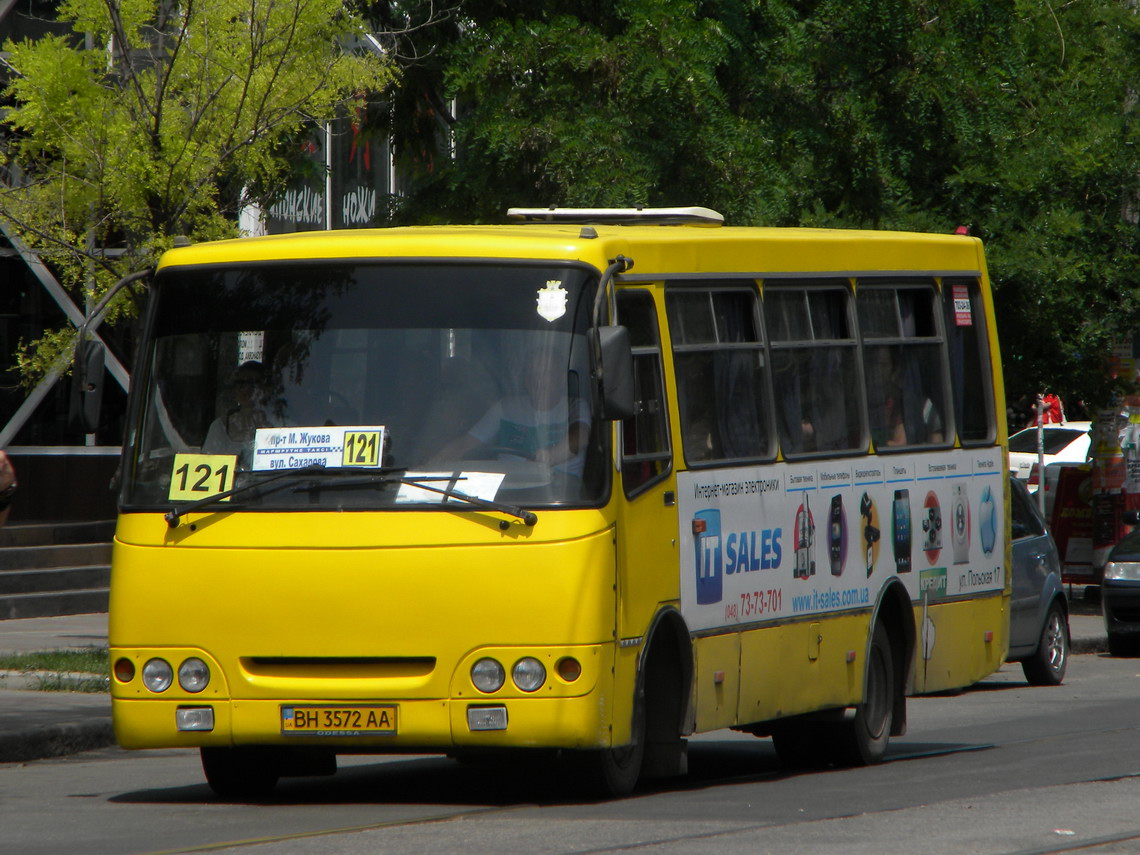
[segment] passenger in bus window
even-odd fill
[[[828,384],[817,382],[810,385],[811,405],[808,417],[813,430],[814,446],[815,451],[837,451],[852,448],[857,440],[851,433],[852,404],[858,399],[852,397],[852,379],[849,375],[850,360],[841,349],[828,347],[812,349],[811,377],[828,378]]]
[[[940,444],[944,442],[944,428],[941,415],[937,406],[931,398],[927,397],[924,402],[922,415],[925,432],[925,442],[929,444]]]
[[[249,448],[257,428],[274,426],[267,411],[267,395],[266,374],[263,364],[255,361],[247,361],[238,367],[234,372],[224,410],[209,426],[202,450],[209,453],[241,453]]]
[[[708,419],[694,415],[683,420],[683,437],[685,457],[688,462],[699,462],[717,458],[713,448],[713,434]]]
[[[885,386],[885,391],[878,411],[881,416],[881,428],[875,436],[877,445],[891,447],[926,444],[942,444],[944,440],[944,424],[939,407],[931,397],[923,392],[913,377],[909,382],[903,379],[903,371],[892,371],[890,379]],[[872,410],[872,425],[876,411],[873,405]],[[917,401],[923,402],[919,408]]]
[[[866,378],[869,414],[873,441],[876,447],[892,447],[907,445],[906,419],[904,413],[902,373],[898,366],[899,359],[889,346],[866,347]]]
[[[421,423],[412,457],[413,462],[446,457],[448,444],[464,437],[485,411],[486,402],[499,398],[499,389],[493,373],[478,359],[458,356],[446,359],[440,369],[440,380],[437,391]]]
[[[798,370],[794,353],[790,351],[775,351],[773,357],[775,395],[779,405],[777,409],[777,423],[780,446],[785,454],[814,450],[814,429],[809,416],[804,411],[803,379]]]

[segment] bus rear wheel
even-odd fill
[[[273,748],[244,746],[240,747],[204,747],[200,749],[202,765],[209,787],[221,798],[228,801],[259,801],[268,798],[274,789],[280,776],[278,754]]]
[[[839,762],[851,766],[871,765],[882,760],[886,751],[892,726],[896,675],[890,639],[884,626],[880,623],[875,627],[868,653],[868,660],[863,700],[857,705],[853,716],[840,724],[836,742]]]

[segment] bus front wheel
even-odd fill
[[[627,745],[614,748],[586,752],[582,759],[585,763],[584,782],[589,793],[604,798],[625,796],[633,791],[639,781],[645,753],[646,735],[646,726],[643,701],[639,698],[633,719],[631,741]]]
[[[269,797],[279,780],[279,759],[273,748],[245,746],[241,747],[204,747],[200,749],[202,765],[209,787],[221,798],[228,801],[259,801]]]
[[[885,754],[892,726],[896,674],[889,634],[880,622],[875,628],[868,653],[868,660],[863,700],[855,707],[854,715],[842,723],[837,746],[839,761],[846,765],[869,765],[881,761]]]

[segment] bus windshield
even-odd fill
[[[126,508],[159,508],[237,489],[229,507],[272,510],[472,509],[447,497],[449,491],[528,507],[599,504],[609,490],[608,439],[593,415],[587,331],[598,273],[583,266],[515,263],[395,263],[326,261],[167,268],[158,274],[141,384],[124,470],[123,501]],[[299,471],[299,484],[281,477],[280,469]],[[329,477],[313,482],[326,466]]]

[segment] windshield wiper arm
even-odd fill
[[[531,527],[535,525],[538,519],[536,513],[524,509],[518,506],[492,500],[487,500],[458,491],[450,487],[433,487],[426,483],[426,479],[421,479],[414,477],[401,477],[400,482],[420,489],[440,494],[447,498],[454,498],[480,508],[500,512],[521,519],[526,526]],[[501,526],[509,525],[506,521],[502,521]]]
[[[187,514],[213,505],[231,497],[256,490],[270,483],[290,477],[303,476],[325,471],[324,467],[316,465],[301,468],[281,471],[267,477],[235,487],[223,492],[213,494],[194,501],[186,505],[174,507],[163,516],[170,528],[175,528],[179,526],[181,517]]]
[[[463,502],[482,509],[506,514],[521,519],[526,526],[534,526],[538,519],[535,513],[507,503],[476,497],[447,486],[431,486],[431,482],[451,483],[458,480],[455,475],[410,477],[394,473],[407,470],[397,470],[388,474],[376,476],[360,476],[349,479],[338,479],[330,481],[317,481],[296,485],[292,488],[296,492],[318,491],[330,488],[345,488],[379,486],[394,483],[401,483]],[[505,521],[501,521],[502,528],[510,524]]]

